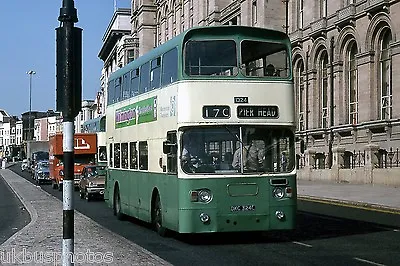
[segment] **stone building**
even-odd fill
[[[130,31],[122,34],[134,44],[125,49],[136,58],[187,29],[196,26],[221,25],[241,25],[270,28],[285,31],[289,34],[293,45],[293,65],[296,95],[297,124],[298,174],[300,179],[328,179],[337,181],[390,184],[400,184],[400,178],[395,178],[400,174],[395,167],[399,166],[400,118],[400,94],[396,94],[395,86],[400,86],[398,71],[400,60],[400,44],[396,37],[400,22],[396,17],[400,9],[399,1],[391,0],[202,0],[131,0]],[[107,43],[111,48],[107,50],[102,49],[105,66],[102,72],[102,80],[106,81],[109,74],[130,61],[111,64],[112,60],[118,61],[118,48],[121,47],[120,38],[116,41]]]
[[[400,180],[395,178],[395,171],[389,171],[385,168],[398,166],[399,162],[398,152],[400,131],[400,110],[396,102],[400,99],[400,95],[395,94],[398,75],[396,75],[400,60],[399,51],[399,43],[396,39],[400,20],[395,19],[397,12],[400,12],[400,4],[396,1],[376,0],[330,1],[299,1],[289,1],[289,31],[293,46],[293,61],[296,93],[297,115],[297,132],[299,143],[298,167],[302,169],[299,173],[300,178],[314,179],[327,179],[339,181],[370,183],[399,184]]]
[[[127,8],[120,8],[115,11],[102,39],[102,46],[98,56],[104,63],[103,69],[101,70],[100,85],[100,89],[97,93],[95,102],[97,107],[95,117],[105,113],[106,93],[106,87],[110,74],[133,60],[133,59],[138,57],[137,42],[138,41],[131,36],[131,9]]]
[[[93,100],[83,100],[81,106],[81,110],[75,119],[74,124],[75,129],[75,133],[83,133],[83,124],[87,121],[95,118],[97,113],[97,105],[95,101]]]

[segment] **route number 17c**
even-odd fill
[[[230,118],[230,108],[229,106],[221,105],[216,105],[212,106],[203,106],[203,118],[208,119],[220,118],[225,119]]]

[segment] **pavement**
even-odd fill
[[[57,265],[62,265],[62,256],[61,252],[62,242],[62,230],[63,226],[62,219],[62,202],[40,188],[8,169],[1,169],[0,174],[21,201],[31,216],[31,220],[29,224],[12,236],[2,244],[0,246],[0,265],[42,265],[46,264]],[[74,218],[75,222],[74,235],[74,265],[172,265],[156,255],[100,225],[81,213],[75,211]]]
[[[350,206],[355,208],[378,211],[379,212],[383,212],[400,215],[400,187],[387,186],[383,185],[356,184],[346,183],[340,183],[330,182],[297,180],[298,199],[307,201],[311,201],[327,203],[344,206]]]
[[[55,265],[61,265],[62,227],[62,202],[33,184],[8,169],[0,169],[0,174],[25,206],[31,217],[31,222],[25,227],[16,233],[0,246],[0,265],[6,264],[21,265],[41,265],[47,263]],[[79,212],[75,211],[75,225],[74,244],[75,265],[87,265],[95,263],[102,265],[172,265],[145,249],[105,228]],[[298,198],[302,200],[333,204],[383,212],[400,215],[400,188],[376,185],[322,182],[298,180]]]

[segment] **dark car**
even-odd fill
[[[106,166],[94,165],[88,165],[83,168],[79,185],[79,190],[80,196],[83,200],[84,198],[88,201],[97,196],[102,198],[104,195],[104,189],[106,173]]]
[[[49,162],[47,161],[38,161],[36,165],[34,171],[34,178],[37,184],[39,185],[43,183],[51,183],[50,175],[49,170]]]

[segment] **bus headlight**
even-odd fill
[[[198,190],[194,190],[190,191],[190,200],[193,202],[197,202],[208,203],[212,201],[213,196],[210,190],[208,189],[200,189]]]
[[[198,194],[198,197],[200,202],[209,203],[212,199],[212,195],[210,190],[204,189],[205,190],[200,190]]]
[[[283,188],[281,187],[275,187],[273,191],[273,196],[278,199],[282,199],[284,197],[285,193]]]

